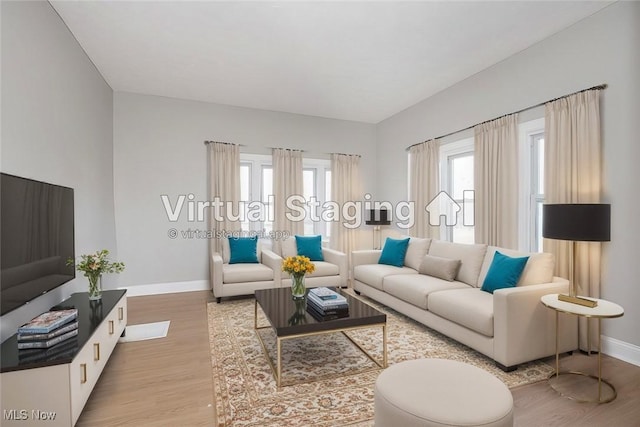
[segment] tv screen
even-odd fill
[[[66,266],[67,258],[75,258],[74,245],[74,189],[1,173],[0,178],[0,306],[0,316],[27,303],[37,297],[73,279],[76,275],[73,266]]]

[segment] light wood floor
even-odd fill
[[[118,344],[78,422],[77,426],[215,426],[215,410],[206,318],[206,303],[214,299],[209,291],[128,298],[128,324],[135,324],[171,320],[171,325],[166,339]],[[618,397],[613,402],[602,405],[579,403],[558,395],[545,381],[513,389],[515,409],[515,426],[522,427],[558,426],[640,427],[640,367],[603,355],[603,376],[616,386]],[[575,354],[562,358],[562,369],[575,369],[595,372],[597,357]]]

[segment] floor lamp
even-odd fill
[[[576,291],[575,259],[577,242],[581,241],[590,242],[603,242],[610,241],[610,204],[544,204],[543,209],[543,224],[542,237],[551,239],[571,241],[570,270],[570,295],[559,294],[558,299],[563,301],[590,307],[594,307],[598,304],[595,301],[577,296]]]
[[[369,210],[368,215],[368,219],[364,220],[366,225],[373,225],[373,239],[374,249],[381,249],[381,225],[390,225],[391,223],[388,219],[387,215],[388,211],[385,209],[381,209],[379,210]]]

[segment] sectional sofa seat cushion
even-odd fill
[[[383,291],[383,281],[386,276],[397,275],[416,275],[419,273],[415,270],[407,267],[398,267],[382,264],[367,264],[356,266],[353,271],[354,279],[361,282]]]
[[[227,264],[223,271],[223,283],[239,283],[250,282],[269,281],[274,279],[274,273],[272,269],[263,264]]]
[[[551,253],[528,253],[502,248],[498,248],[490,245],[487,249],[487,255],[482,266],[478,282],[481,285],[484,281],[491,265],[495,252],[499,251],[504,254],[511,257],[519,257],[530,256],[516,286],[524,286],[548,283],[552,282],[554,273],[555,262],[554,257]]]
[[[228,238],[221,239],[222,243],[222,253],[223,263],[226,264],[230,263],[231,257],[231,250],[229,240]],[[262,242],[257,238],[256,247],[256,257],[259,263],[260,261],[261,263]]]
[[[317,277],[336,276],[340,274],[339,266],[335,264],[324,261],[312,261],[315,266],[315,271],[312,273],[307,275],[307,277]]]
[[[457,289],[439,292],[435,292],[429,295],[427,304],[427,308],[430,312],[488,337],[493,337],[494,333],[494,317],[493,294],[483,291],[478,288],[468,288],[466,289]]]
[[[396,275],[384,277],[383,286],[385,292],[397,298],[427,311],[427,302],[429,295],[435,292],[456,289],[470,289],[470,286],[461,282],[449,281],[421,274],[407,275]]]
[[[478,287],[478,279],[487,249],[487,244],[463,244],[437,240],[432,240],[429,250],[429,255],[433,256],[461,261],[461,265],[455,280],[463,282],[474,287]]]
[[[419,270],[421,264],[424,257],[428,252],[431,242],[431,238],[421,238],[411,237],[408,245],[404,261],[404,265],[415,270]]]

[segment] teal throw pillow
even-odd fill
[[[496,290],[511,287],[515,287],[519,280],[525,267],[529,257],[521,257],[515,258],[507,256],[496,250],[491,264],[484,281],[481,290],[492,293]]]
[[[383,264],[401,267],[404,265],[404,261],[410,238],[402,239],[397,239],[387,238],[383,249],[377,264]]]
[[[230,259],[229,264],[246,263],[259,263],[257,255],[257,249],[258,235],[253,237],[228,237],[230,248]]]
[[[321,241],[321,235],[313,236],[303,236],[295,235],[296,242],[298,255],[306,256],[312,261],[324,261],[322,250]]]

